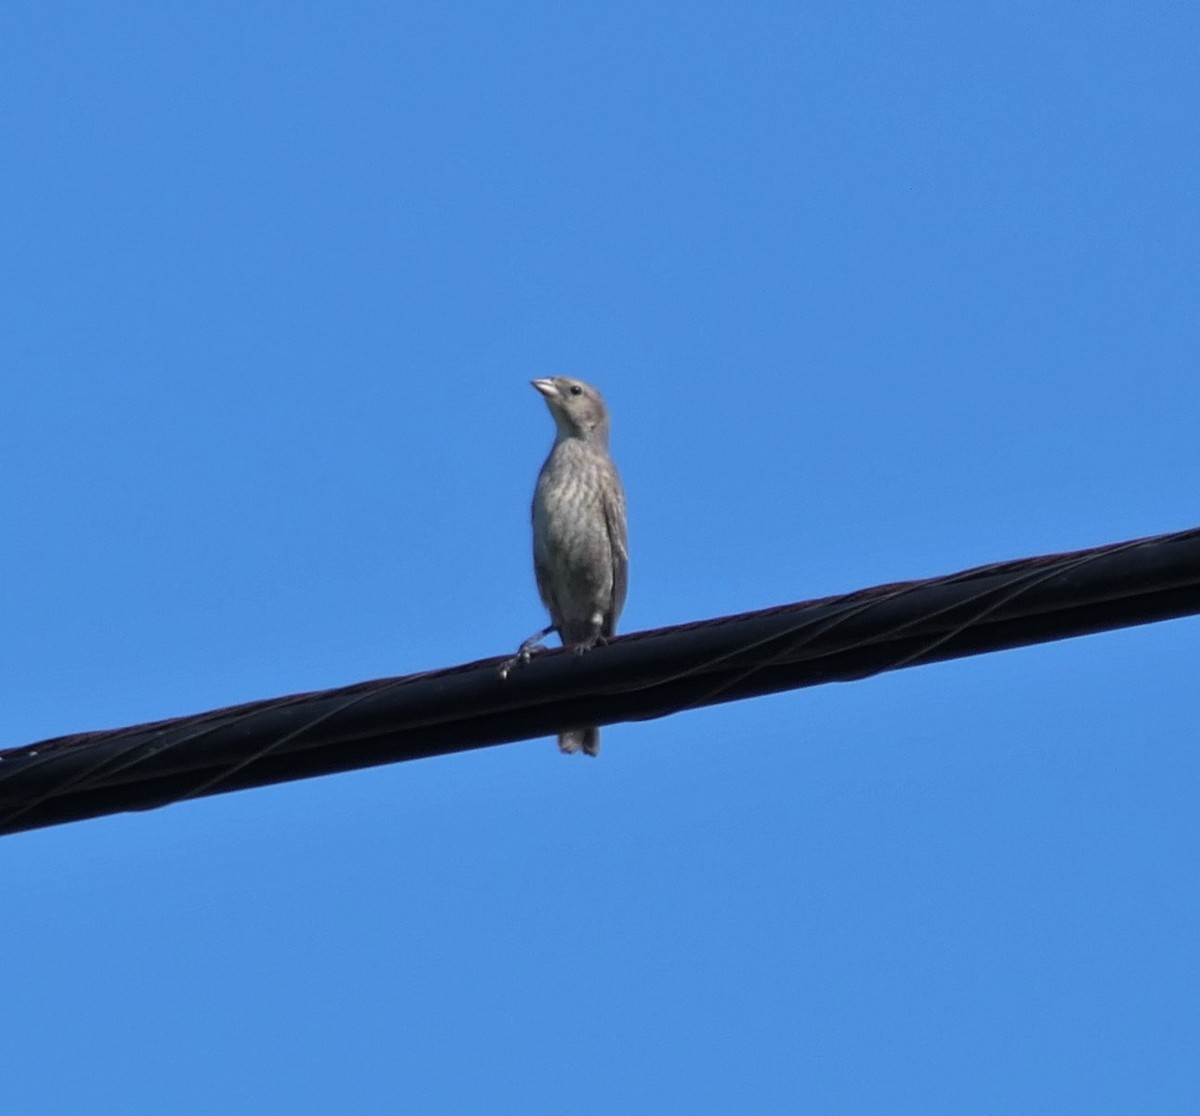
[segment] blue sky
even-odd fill
[[[570,373],[598,383],[614,412],[613,449],[629,493],[632,566],[625,632],[1180,528],[1199,523],[1200,18],[1194,5],[1029,3],[257,4],[202,5],[11,3],[0,17],[0,363],[5,373],[0,618],[0,743],[5,746],[503,654],[543,622],[530,567],[527,503],[553,428],[529,378]],[[7,1104],[17,1112],[1192,1112],[1200,1029],[1195,620],[1186,620],[608,728],[599,761],[560,758],[549,739],[46,829],[1,841]]]

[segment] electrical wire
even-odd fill
[[[544,651],[503,679],[499,669],[508,656],[337,689],[294,695],[129,728],[83,733],[0,751],[0,835],[127,810],[146,810],[191,798],[548,735],[585,725],[657,718],[683,710],[829,682],[860,680],[885,671],[1200,613],[1200,528],[1079,551],[993,564],[943,577],[886,585],[832,597],[622,636],[580,657],[564,650]]]

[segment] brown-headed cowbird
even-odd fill
[[[565,376],[531,381],[546,402],[557,427],[556,440],[538,476],[532,507],[534,564],[538,591],[550,614],[551,625],[521,647],[524,659],[540,637],[556,629],[563,643],[582,653],[613,634],[626,597],[628,560],[625,500],[620,480],[608,452],[609,416],[600,392],[584,382]],[[563,753],[599,754],[599,729],[590,725],[561,733],[558,742]]]

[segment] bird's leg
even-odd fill
[[[547,636],[556,630],[555,624],[550,624],[524,641],[519,647],[516,658],[526,664],[535,650],[542,650],[541,641]]]
[[[502,680],[507,678],[508,674],[518,665],[522,665],[529,662],[534,651],[542,650],[541,641],[555,630],[555,625],[551,624],[525,640],[520,646],[515,656],[505,661],[499,668],[499,673]]]

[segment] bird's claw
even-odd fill
[[[603,635],[596,634],[573,645],[572,649],[575,655],[581,655],[591,650],[597,646],[606,644],[608,641]]]
[[[514,668],[520,665],[525,665],[529,663],[534,653],[545,649],[540,640],[542,636],[538,635],[524,642],[513,657],[504,661],[499,668],[498,674],[501,680],[505,680]]]
[[[506,680],[512,670],[518,666],[527,664],[530,660],[531,656],[529,652],[522,650],[516,655],[504,661],[500,666],[498,671],[501,681]]]

